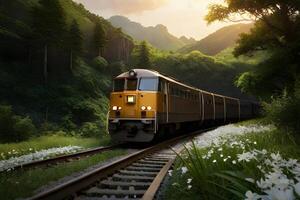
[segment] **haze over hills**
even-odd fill
[[[112,25],[118,28],[122,28],[124,32],[132,37],[136,40],[141,41],[145,40],[155,47],[162,50],[176,50],[186,45],[188,45],[192,44],[196,42],[196,40],[192,38],[188,38],[184,36],[178,38],[168,32],[168,30],[166,26],[159,24],[154,27],[153,26],[147,27],[145,27],[140,24],[136,22],[134,22],[125,17],[121,16],[114,16],[107,20],[110,21]]]
[[[189,53],[189,52],[197,50],[205,54],[210,55],[215,55],[226,49],[230,47],[233,47],[238,39],[240,34],[249,32],[250,30],[253,26],[253,24],[234,24],[236,25],[232,25],[224,27],[213,33],[201,40],[195,43],[186,46],[178,50],[179,53]]]

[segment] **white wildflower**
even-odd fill
[[[190,184],[192,181],[192,179],[190,178],[187,179],[187,184]]]
[[[192,185],[188,185],[188,186],[189,191],[192,187]]]
[[[213,159],[213,163],[216,163],[218,161],[214,160]]]
[[[236,164],[236,161],[234,160],[233,159],[232,164]]]
[[[294,184],[294,189],[298,196],[300,196],[300,182],[298,182],[295,186]]]
[[[260,199],[260,196],[258,194],[254,193],[251,191],[247,191],[245,195],[246,196],[245,200],[256,200]]]
[[[245,180],[251,183],[255,183],[254,179],[250,178],[246,178]]]
[[[273,200],[294,200],[295,198],[293,193],[293,189],[289,188],[291,189],[281,190],[277,188],[273,187],[269,190],[265,191],[269,196],[270,199]]]
[[[173,176],[172,175],[173,170],[169,170],[168,173],[169,176]]]
[[[183,167],[181,168],[182,174],[184,174],[188,171],[187,167]]]
[[[255,157],[257,154],[256,152],[252,151],[253,152],[248,152],[236,155],[238,156],[238,161],[243,161],[248,162],[253,159],[255,159]]]

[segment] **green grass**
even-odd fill
[[[57,134],[59,135],[47,135],[30,139],[30,140],[18,143],[0,144],[0,151],[3,155],[0,155],[0,160],[7,159],[14,156],[19,156],[43,149],[47,149],[51,148],[67,146],[71,145],[72,146],[80,146],[84,148],[90,148],[94,147],[103,146],[110,144],[110,139],[108,136],[101,138],[86,138],[76,137],[61,135]]]
[[[268,125],[271,123],[265,118],[254,118],[256,119],[247,120],[236,123],[236,125],[243,126],[259,125]]]
[[[21,171],[21,170],[8,173],[0,173],[0,191],[1,199],[4,200],[29,197],[33,195],[34,191],[40,187],[45,185],[52,181],[54,181],[64,177],[70,175],[75,172],[78,172],[91,166],[102,162],[108,159],[125,154],[124,150],[113,150],[115,151],[106,152],[86,158],[68,163],[64,163],[48,168],[41,168],[29,170]]]
[[[251,160],[250,162],[240,161],[239,163],[237,155],[256,149],[261,150],[265,149],[270,153],[275,153],[279,152],[286,159],[291,158],[300,160],[300,146],[296,144],[294,139],[282,131],[276,130],[266,132],[254,133],[241,136],[236,136],[236,141],[241,141],[245,144],[245,149],[238,147],[232,148],[224,144],[220,146],[212,146],[208,148],[203,148],[193,147],[185,152],[177,161],[174,167],[173,175],[170,180],[169,186],[165,192],[165,199],[206,199],[210,200],[217,199],[245,199],[245,193],[249,190],[256,192],[261,192],[255,185],[245,180],[245,178],[251,178],[258,180],[265,175],[256,167],[263,162],[263,158],[258,156],[256,160]],[[185,166],[189,169],[185,175],[181,173],[181,166]],[[188,189],[187,179],[192,178],[192,188]],[[213,151],[212,156],[208,159],[204,158],[212,149]],[[249,125],[257,122],[257,120],[241,123]],[[231,161],[236,161],[236,164],[235,164]],[[227,158],[226,162],[223,158]],[[218,150],[222,147],[221,151]]]

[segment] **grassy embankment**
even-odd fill
[[[260,196],[264,196],[274,200],[275,196],[277,199],[297,197],[297,192],[299,176],[298,168],[300,164],[295,164],[300,158],[300,146],[289,136],[281,131],[276,129],[264,132],[251,133],[244,135],[225,138],[220,139],[220,144],[211,146],[204,148],[200,148],[195,144],[178,159],[171,176],[169,186],[165,192],[166,199],[238,199],[255,199]],[[247,126],[257,124],[258,121],[241,122],[239,125]]]
[[[55,134],[53,135],[46,135],[39,137],[35,137],[27,141],[20,142],[18,143],[14,143],[0,144],[0,160],[4,160],[12,157],[16,157],[24,155],[45,149],[60,147],[69,146],[78,146],[84,148],[91,148],[95,147],[104,146],[110,144],[110,140],[109,136],[105,136],[101,138],[90,138],[74,137],[68,136],[61,134]]]

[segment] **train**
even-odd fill
[[[114,78],[113,83],[113,90],[110,95],[110,103],[108,123],[108,127],[112,140],[120,142],[150,142],[170,135],[185,127],[202,127],[212,125],[218,125],[231,123],[252,118],[258,115],[260,110],[259,104],[255,102],[246,101],[205,91],[200,89],[183,83],[169,76],[164,75],[156,71],[144,69],[132,69]]]

